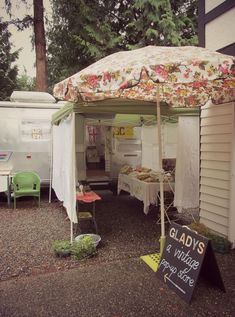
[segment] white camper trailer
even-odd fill
[[[20,170],[32,170],[38,173],[44,185],[49,184],[50,180],[51,150],[51,139],[52,135],[51,126],[51,116],[66,103],[64,102],[56,103],[55,99],[52,95],[42,92],[14,91],[11,96],[9,101],[0,101],[0,170],[9,170],[14,173]],[[91,115],[86,115],[85,126],[80,125],[80,132],[85,128],[84,142],[85,156],[85,170],[80,166],[80,172],[88,182],[101,183],[105,182],[110,183],[113,179],[117,181],[118,171],[122,164],[128,164],[136,166],[141,164],[141,154],[140,131],[140,127],[133,127],[133,134],[127,138],[125,134],[120,136],[115,132],[115,138],[113,135],[113,124],[118,130],[120,125],[111,121],[115,116],[95,115],[95,120]]]
[[[99,181],[117,182],[118,174],[121,167],[125,164],[135,167],[141,165],[141,141],[140,137],[141,127],[126,126],[125,123],[121,126],[117,126],[114,118],[113,122],[106,120],[105,125],[91,125],[89,124],[85,125],[86,131],[85,143],[86,145],[86,180],[90,183],[94,183],[96,180]]]
[[[43,92],[14,91],[11,96],[10,101],[0,101],[0,170],[9,170],[13,173],[20,170],[32,170],[36,172],[40,175],[43,184],[48,184],[50,179],[50,169],[51,137],[51,116],[56,111],[65,103],[57,103],[54,97],[47,93]]]
[[[43,184],[49,184],[50,178],[51,152],[51,121],[52,115],[66,103],[62,102],[57,103],[54,97],[47,93],[41,92],[15,91],[11,96],[11,101],[0,101],[0,170],[11,170],[13,173],[20,170],[31,170],[35,171],[40,175]],[[79,138],[83,135],[82,139],[75,142],[83,146],[77,146],[79,166],[77,166],[82,179],[86,180],[90,183],[104,183],[117,182],[118,173],[122,165],[127,164],[134,167],[142,165],[143,149],[145,141],[141,139],[142,123],[155,123],[155,116],[125,115],[99,115],[85,114],[79,125]],[[150,153],[144,148],[145,151],[148,158]]]

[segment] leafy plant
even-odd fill
[[[230,251],[231,247],[231,242],[227,239],[224,237],[216,235],[217,234],[210,233],[208,236],[212,243],[212,248],[213,246],[214,250],[220,253],[226,253]]]
[[[202,223],[196,222],[194,222],[190,224],[189,223],[188,227],[193,230],[202,235],[206,237],[208,237],[209,233],[210,233],[210,229]]]
[[[188,227],[193,230],[211,240],[212,246],[215,251],[221,253],[226,253],[230,251],[231,247],[231,243],[227,238],[217,235],[214,233],[205,225],[203,223],[195,222],[196,223],[191,223]]]
[[[71,243],[67,240],[57,240],[53,242],[53,249],[56,255],[60,257],[62,257],[69,256],[71,252]]]
[[[76,260],[81,260],[81,259],[93,256],[96,254],[96,248],[95,246],[92,238],[88,236],[86,236],[76,242],[75,240],[71,246],[71,253]]]
[[[33,91],[35,87],[35,78],[31,78],[31,77],[27,75],[27,72],[25,68],[24,69],[24,73],[18,76],[17,79],[17,83],[16,81],[17,86],[17,90],[26,91]]]

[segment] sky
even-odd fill
[[[33,26],[23,31],[17,31],[17,27],[11,26],[8,28],[12,35],[10,39],[13,45],[13,51],[18,50],[16,49],[23,48],[19,55],[19,58],[16,63],[19,70],[19,74],[23,74],[26,70],[28,76],[32,77],[36,77],[35,58],[35,51],[32,46],[31,39],[33,32]],[[28,0],[27,6],[19,0],[12,0],[12,8],[13,18],[23,18],[26,14],[33,15],[33,0]],[[9,20],[9,16],[6,14],[4,6],[4,0],[0,0],[0,5],[1,15],[6,21]],[[50,0],[43,0],[44,6],[47,15],[50,15],[51,10],[50,5]]]

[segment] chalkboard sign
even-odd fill
[[[214,254],[209,240],[186,227],[183,227],[177,224],[172,224],[169,230],[169,234],[166,239],[165,247],[156,274],[162,280],[182,298],[186,301],[190,302],[197,280],[201,271],[214,283],[218,285],[223,290],[225,290]],[[206,272],[210,273],[207,276]]]

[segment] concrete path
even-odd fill
[[[203,283],[199,282],[195,290],[191,304],[186,303],[165,286],[156,276],[154,272],[143,262],[138,258],[130,258],[121,262],[119,261],[95,264],[94,266],[86,266],[61,272],[51,273],[36,276],[24,277],[4,281],[0,283],[0,317],[23,317],[27,316],[38,317],[45,317],[49,316],[58,317],[74,316],[79,317],[126,317],[130,316],[141,317],[162,316],[160,317],[185,316],[191,317],[214,316],[233,316],[234,306],[234,289],[229,289],[226,295],[219,290],[209,287]]]

